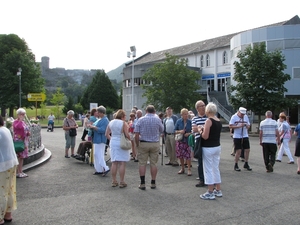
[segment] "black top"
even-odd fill
[[[207,140],[202,139],[202,147],[215,147],[220,146],[220,136],[222,128],[222,125],[220,121],[217,121],[211,118],[208,118],[211,120],[212,124],[211,128],[210,126],[210,131],[209,136]]]

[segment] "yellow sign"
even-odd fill
[[[28,93],[27,97],[28,101],[43,101],[41,102],[45,101],[46,97],[47,96],[43,93]]]

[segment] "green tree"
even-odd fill
[[[98,105],[102,105],[106,107],[109,107],[113,109],[118,109],[119,107],[119,99],[116,91],[111,82],[109,78],[103,70],[97,70],[97,72],[93,79],[92,83],[87,87],[80,101],[81,105],[86,109],[88,109],[90,103],[98,103]]]
[[[46,109],[46,103],[44,102],[43,101],[40,105],[41,118],[43,121],[43,118],[49,116],[47,115],[46,114],[47,110]]]
[[[166,59],[164,62],[156,64],[148,70],[146,72],[142,78],[148,83],[141,86],[146,92],[142,95],[147,98],[146,104],[153,104],[157,110],[162,110],[168,106],[172,106],[172,107],[175,112],[179,112],[183,108],[190,108],[190,106],[194,105],[197,100],[201,99],[201,95],[197,92],[200,88],[197,82],[202,76],[197,72],[188,68],[188,64],[187,59],[181,58],[168,54],[166,54]]]
[[[62,110],[63,113],[66,114],[68,114],[66,113],[70,110],[74,110],[75,112],[74,107],[74,102],[72,97],[70,96],[69,95],[68,100],[69,101],[65,102],[64,108]]]
[[[247,47],[244,51],[240,51],[237,56],[240,59],[234,63],[235,69],[235,73],[233,77],[237,84],[230,87],[231,94],[230,99],[231,104],[237,109],[239,106],[243,106],[252,111],[259,116],[259,123],[261,120],[261,116],[268,110],[274,111],[277,110],[285,109],[294,105],[296,100],[285,98],[284,94],[287,90],[284,86],[285,82],[291,79],[289,74],[285,74],[283,71],[287,66],[283,63],[285,59],[283,54],[279,51],[267,52],[265,44],[263,43],[257,45]]]
[[[83,106],[79,103],[78,103],[74,105],[74,110],[77,114],[81,113],[79,114],[84,114],[85,113],[84,110]]]
[[[55,105],[54,109],[53,109],[55,117],[56,117],[58,121],[61,114],[62,110],[61,109],[61,105],[63,105],[65,101],[65,95],[61,92],[61,88],[57,88],[56,93],[52,95],[52,99],[50,100],[53,105]]]
[[[0,87],[0,105],[1,109],[5,109],[10,108],[9,116],[13,116],[13,109],[19,106],[19,89],[20,77],[16,75],[18,71],[18,67],[22,69],[21,76],[22,103],[21,107],[31,107],[34,102],[27,101],[26,97],[28,93],[39,93],[43,92],[44,88],[44,80],[41,75],[41,71],[38,64],[35,61],[35,56],[28,47],[24,39],[20,39],[16,34],[8,34],[10,35],[0,34],[0,76],[1,80]],[[6,113],[2,110],[2,116]]]

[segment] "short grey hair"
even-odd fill
[[[199,104],[200,105],[202,103],[205,105],[204,101],[200,100],[198,100],[195,104],[195,106],[196,110]]]
[[[206,107],[205,112],[210,114],[214,114],[214,116],[217,112],[217,106],[213,103],[211,102],[207,104]]]
[[[105,107],[101,105],[102,106],[99,106],[96,110],[100,113],[106,114],[106,108]]]
[[[272,113],[269,109],[268,111],[266,111],[265,115],[266,117],[270,117],[271,119],[272,115]]]
[[[73,110],[69,110],[67,113],[67,115],[74,115],[75,114]]]
[[[22,114],[26,114],[26,110],[23,108],[19,108],[16,112],[17,115]]]

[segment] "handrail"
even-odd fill
[[[41,128],[40,124],[32,123],[31,122],[26,116],[24,122],[25,122],[29,129],[30,135],[29,137],[28,150],[30,152],[34,150],[37,150],[42,145],[41,138]],[[5,120],[5,125],[11,132],[13,136],[13,129],[12,124],[14,120],[13,118],[9,118]]]
[[[228,110],[222,105],[221,105],[215,97],[212,97],[211,100],[214,104],[216,104],[219,110],[219,112],[224,119],[229,122],[231,118],[232,114],[229,110]]]

